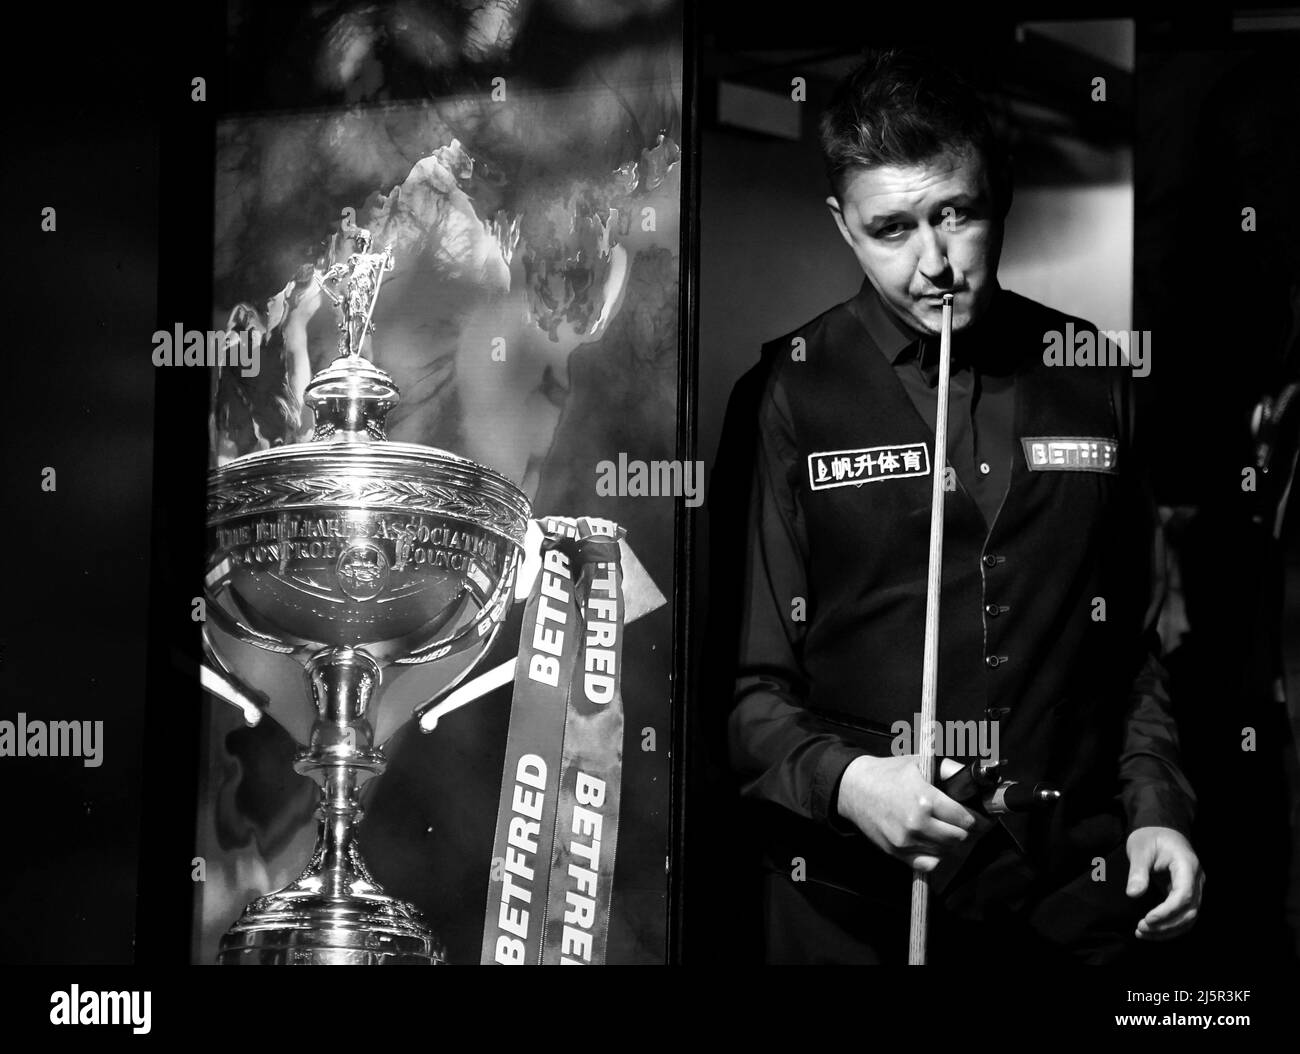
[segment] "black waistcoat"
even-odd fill
[[[988,527],[960,478],[946,495],[937,717],[942,721],[999,720],[1000,747],[1012,778],[1051,780],[1064,792],[1051,817],[1009,818],[1006,826],[1022,845],[1036,844],[1054,858],[1073,841],[1076,856],[1118,836],[1117,769],[1123,714],[1142,653],[1141,626],[1149,596],[1147,523],[1143,518],[1113,392],[1117,368],[1043,364],[1044,333],[1088,324],[1004,291],[1007,346],[1017,349],[1013,461],[1008,489],[993,523]],[[886,755],[893,722],[919,720],[932,475],[874,472],[869,481],[836,480],[828,456],[841,452],[860,468],[861,451],[924,449],[923,466],[932,466],[934,436],[848,303],[825,314],[797,333],[806,341],[806,361],[790,361],[788,337],[770,346],[790,408],[799,458],[790,476],[806,528],[809,619],[803,654],[812,709],[842,722],[873,753]],[[1024,441],[1050,437],[1115,440],[1115,471],[1031,470]]]

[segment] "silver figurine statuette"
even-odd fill
[[[317,418],[313,440],[248,454],[212,471],[208,488],[205,650],[214,669],[204,682],[281,722],[301,745],[294,768],[321,786],[317,843],[311,859],[298,880],[251,903],[222,941],[218,958],[223,964],[428,964],[442,961],[440,947],[412,905],[388,896],[370,875],[357,847],[360,787],[386,768],[382,745],[412,711],[418,717],[467,677],[486,652],[509,608],[531,508],[527,497],[508,479],[472,461],[430,447],[386,441],[385,418],[400,396],[390,376],[360,355],[385,271],[393,269],[391,249],[368,253],[368,231],[354,230],[355,253],[317,279],[340,310],[340,356],[311,380],[304,398]],[[341,296],[328,288],[342,282]]]

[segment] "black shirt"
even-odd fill
[[[949,453],[960,487],[946,516],[940,714],[963,718],[1012,710],[1005,724],[1022,777],[1073,781],[1071,809],[1057,810],[1061,823],[1084,823],[1094,809],[1111,816],[1099,842],[1140,826],[1169,826],[1189,834],[1194,796],[1179,766],[1176,732],[1154,629],[1161,594],[1152,590],[1154,519],[1133,452],[1131,377],[1126,370],[1052,369],[1042,359],[1045,330],[1090,324],[1000,290],[985,315],[955,346]],[[735,702],[729,724],[731,755],[746,796],[835,830],[835,792],[844,768],[861,753],[889,754],[888,728],[918,707],[929,479],[904,478],[820,487],[812,466],[822,452],[853,452],[882,443],[916,447],[928,424],[932,446],[935,395],[917,368],[916,340],[887,314],[872,288],[795,331],[807,340],[807,361],[790,363],[789,338],[768,345],[747,542]],[[1059,436],[1098,438],[1118,444],[1119,473],[1033,470],[1020,441]],[[1089,618],[1099,594],[1108,604],[1108,618]],[[892,368],[908,400],[882,378]],[[1062,846],[1072,838],[1060,830],[1048,840]],[[858,734],[873,722],[886,736]]]
[[[1009,482],[1013,450],[1014,364],[998,342],[999,317],[1005,306],[997,290],[988,311],[970,327],[953,335],[949,398],[948,464],[953,466],[977,502],[987,526],[993,523]],[[892,366],[914,406],[932,430],[935,425],[939,347],[938,337],[917,335],[896,318],[866,281],[859,298],[861,320],[876,345]]]

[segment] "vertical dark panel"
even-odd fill
[[[692,695],[694,550],[699,520],[695,512],[680,504],[676,508],[676,558],[674,570],[674,640],[672,734],[672,809],[670,839],[668,961],[679,965],[687,954],[686,913],[687,880],[692,862],[687,850],[688,812],[694,787],[697,700]],[[678,458],[693,462],[699,454],[696,423],[699,352],[698,343],[698,235],[700,172],[700,125],[698,119],[699,61],[699,16],[696,4],[689,4],[684,19],[683,73],[684,175],[681,238],[680,331],[678,369]]]
[[[137,871],[148,594],[153,383],[150,335],[156,326],[158,127],[152,104],[152,72],[142,64],[122,61],[124,39],[149,40],[141,21],[119,11],[85,12],[52,26],[45,10],[21,9],[9,14],[12,47],[53,59],[37,79],[32,62],[14,61],[5,67],[9,100],[3,173],[6,217],[4,402],[9,419],[3,449],[7,552],[0,635],[0,721],[103,721],[99,765],[88,767],[77,757],[0,757],[0,795],[10,804],[5,825],[5,861],[0,873],[0,961],[11,963],[120,963],[131,961]],[[55,208],[55,230],[42,230],[42,209]],[[44,469],[55,470],[56,490],[41,488]]]
[[[158,368],[154,417],[153,502],[150,552],[149,649],[141,820],[140,866],[136,912],[136,961],[155,965],[188,963],[194,888],[191,878],[200,724],[203,700],[197,677],[201,626],[191,618],[192,601],[202,590],[203,518],[207,457],[206,423],[209,375],[205,368]],[[223,101],[224,20],[217,4],[191,10],[187,19],[172,26],[184,45],[168,50],[160,65],[153,101],[162,122],[160,165],[157,328],[209,329],[211,312],[212,206],[215,120]],[[206,78],[207,102],[191,100],[191,82],[196,77]]]

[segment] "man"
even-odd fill
[[[859,295],[768,346],[746,559],[739,667],[728,741],[743,793],[763,814],[765,957],[774,962],[905,962],[911,869],[929,872],[934,889],[930,962],[996,955],[1106,963],[1121,961],[1134,940],[1163,940],[1186,932],[1196,917],[1203,879],[1189,836],[1195,796],[1179,768],[1175,727],[1158,655],[1151,587],[1152,516],[1137,469],[1130,372],[1125,366],[1050,365],[1044,347],[1092,326],[999,288],[997,269],[1010,193],[1009,172],[974,92],[947,70],[900,52],[878,52],[845,82],[822,120],[822,146],[832,186],[829,211],[867,277]],[[1054,783],[1062,797],[1052,809],[991,817],[926,782],[899,732],[919,721],[941,304],[946,293],[954,296],[938,688],[938,720],[993,733],[1006,779]],[[976,752],[956,751],[945,770]]]

